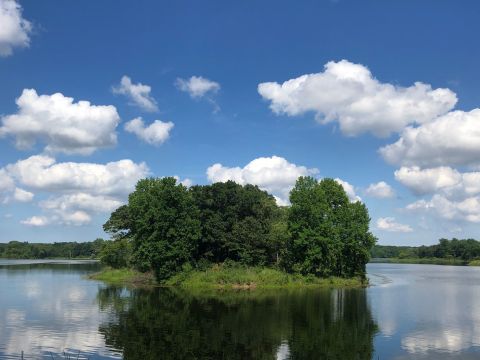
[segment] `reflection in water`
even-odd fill
[[[369,299],[379,325],[379,333],[375,341],[376,353],[380,358],[403,359],[480,359],[480,285],[480,268],[426,265],[370,264],[367,269],[371,273],[380,272],[391,279],[389,284],[369,288]]]
[[[127,360],[148,359],[353,359],[479,359],[480,354],[480,268],[419,265],[373,264],[366,267],[375,286],[362,290],[284,291],[262,292],[256,291],[226,292],[216,296],[212,294],[195,294],[165,289],[127,289],[120,287],[107,287],[101,283],[84,279],[83,275],[98,269],[99,264],[75,263],[33,264],[27,261],[17,262],[0,260],[0,359],[18,359],[22,349],[28,355],[26,359],[51,359],[49,352],[60,354],[64,349],[75,355],[78,351],[94,360],[123,358]]]
[[[23,350],[27,359],[51,358],[49,352],[57,354],[65,350],[77,355],[79,351],[85,355],[94,355],[98,359],[115,357],[115,353],[105,349],[104,337],[98,333],[98,325],[106,315],[99,312],[98,306],[94,300],[98,289],[98,284],[82,279],[82,275],[99,269],[99,265],[95,263],[77,262],[70,264],[63,263],[47,264],[31,263],[25,260],[21,265],[5,264],[0,264],[0,359],[18,359]]]
[[[161,289],[148,290],[138,289],[128,291],[123,288],[109,287],[98,290],[98,302],[102,311],[111,310],[114,315],[100,326],[99,330],[105,337],[106,343],[113,348],[122,349],[125,360],[146,359],[354,359],[371,359],[373,352],[373,339],[376,329],[367,303],[365,290],[252,292],[225,293],[221,295],[193,294],[177,290]]]

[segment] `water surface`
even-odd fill
[[[99,269],[98,263],[79,261],[24,261],[0,260],[0,359],[18,359],[23,349],[26,359],[51,359],[50,353],[59,354],[64,350],[70,354],[81,354],[80,359],[168,359],[376,359],[480,359],[480,268],[426,265],[392,264],[368,264],[368,272],[373,286],[367,289],[336,290],[227,292],[221,294],[189,293],[180,290],[158,289],[132,289],[110,286],[83,278],[87,274]]]

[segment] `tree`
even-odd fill
[[[181,268],[183,264],[192,262],[200,234],[200,223],[198,217],[198,213],[191,194],[185,186],[176,183],[176,178],[169,177],[167,178],[150,178],[141,180],[137,183],[135,191],[129,195],[127,216],[121,219],[126,219],[125,224],[128,228],[128,235],[131,239],[133,247],[132,261],[141,271],[153,270],[158,280],[162,281],[169,278]],[[121,222],[119,229],[123,226],[124,222]],[[118,225],[112,226],[113,230]]]
[[[131,223],[130,218],[128,205],[123,205],[116,209],[111,215],[109,219],[103,226],[104,231],[112,236],[113,240],[114,239],[128,238]]]
[[[104,244],[103,248],[100,252],[100,261],[104,264],[110,266],[114,268],[123,268],[128,266],[130,262],[131,254],[131,244],[125,239],[117,239],[119,240],[109,241]]]
[[[298,272],[305,275],[310,274],[324,277],[333,275],[346,277],[356,275],[365,276],[365,265],[368,261],[370,249],[375,244],[375,239],[369,231],[369,219],[367,208],[361,203],[350,203],[342,186],[332,179],[324,179],[319,182],[311,177],[300,177],[290,195],[291,206],[288,218],[288,228],[291,235],[287,245],[287,258],[284,265],[291,271]]]
[[[232,181],[204,186],[193,186],[191,190],[196,205],[200,212],[202,235],[198,250],[197,259],[205,259],[217,263],[231,260],[249,265],[265,265],[271,261],[275,250],[269,240],[269,236],[275,216],[277,208],[274,197],[261,190],[257,186],[249,185],[242,186]]]

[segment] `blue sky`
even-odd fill
[[[475,2],[433,1],[211,1],[117,1],[85,2],[0,0],[0,242],[14,240],[38,242],[91,240],[104,235],[100,227],[111,210],[123,202],[140,176],[176,176],[187,185],[232,179],[242,183],[253,182],[277,196],[279,203],[286,203],[288,191],[298,174],[337,178],[348,188],[353,202],[358,197],[367,204],[372,218],[371,227],[380,244],[414,245],[435,243],[439,237],[478,237],[480,233],[480,112],[474,111],[480,104],[477,36],[480,5]]]

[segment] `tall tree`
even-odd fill
[[[370,248],[374,245],[375,239],[368,229],[370,220],[366,207],[360,203],[350,203],[342,186],[332,179],[323,179],[319,182],[311,177],[300,177],[290,195],[291,206],[288,218],[288,228],[291,235],[287,245],[287,257],[285,263],[287,269],[307,275],[311,274],[324,277],[333,275],[340,276],[365,275],[365,265],[368,261]]]
[[[181,184],[176,184],[176,179],[170,177],[166,178],[150,178],[141,180],[137,183],[135,191],[130,194],[128,204],[129,231],[133,244],[133,263],[141,270],[153,269],[158,280],[162,281],[168,278],[178,271],[184,263],[192,262],[200,234],[200,224],[197,211],[191,194],[186,187]]]

